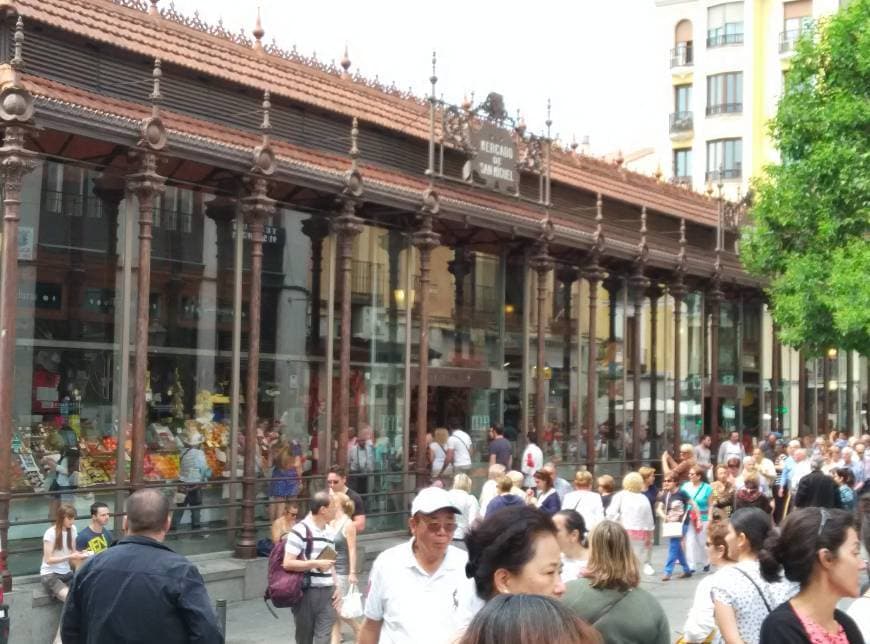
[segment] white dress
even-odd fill
[[[576,490],[565,495],[561,508],[563,510],[575,510],[583,517],[587,530],[590,531],[602,521],[604,517],[604,510],[602,501],[599,494],[590,490]]]

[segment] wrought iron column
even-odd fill
[[[642,355],[641,346],[643,333],[642,318],[642,310],[645,294],[650,285],[650,281],[644,274],[645,265],[648,254],[647,236],[647,220],[646,207],[642,207],[641,215],[640,241],[636,258],[634,273],[629,279],[629,283],[632,289],[635,322],[632,352],[633,374],[632,380],[633,388],[632,453],[635,466],[639,466],[641,445],[640,441],[641,419],[641,367]]]
[[[154,200],[165,190],[165,178],[157,173],[158,152],[165,148],[167,135],[159,114],[161,69],[160,61],[156,59],[153,72],[152,116],[144,121],[142,127],[143,138],[138,144],[138,170],[127,177],[127,192],[137,197],[139,218],[137,288],[137,312],[134,360],[132,426],[132,450],[130,484],[134,490],[144,485],[145,428],[147,411],[146,404],[149,334],[151,253]],[[123,467],[123,463],[119,462],[117,467]]]
[[[250,248],[249,293],[248,311],[249,342],[247,356],[245,407],[245,434],[243,462],[241,529],[235,548],[235,556],[242,559],[256,559],[255,503],[256,499],[256,465],[258,402],[261,324],[261,295],[264,228],[265,219],[275,212],[275,201],[268,197],[269,184],[267,178],[274,173],[276,162],[269,141],[270,121],[270,109],[269,92],[265,91],[263,103],[262,144],[253,150],[253,165],[249,182],[249,194],[242,199],[241,210],[251,236]]]
[[[7,556],[11,487],[13,419],[15,340],[18,288],[18,229],[20,220],[22,183],[24,176],[33,169],[35,154],[25,148],[25,134],[33,116],[33,98],[20,82],[20,70],[22,65],[23,21],[19,16],[14,36],[15,53],[11,63],[0,66],[0,71],[9,74],[0,89],[0,121],[5,127],[3,144],[0,148],[0,171],[3,181],[2,281],[0,285],[0,574],[3,591],[11,591],[12,579],[7,566]]]
[[[562,379],[564,383],[566,394],[564,398],[564,411],[566,422],[566,430],[562,436],[567,455],[567,447],[571,440],[571,425],[570,421],[571,399],[571,391],[570,382],[571,378],[572,310],[572,285],[578,278],[578,271],[572,267],[559,269],[556,274],[556,278],[563,284],[563,318],[564,322],[563,343]],[[581,424],[579,420],[580,404],[579,398],[577,401],[578,429]],[[580,318],[578,309],[578,328]],[[578,376],[579,374],[579,360],[578,362]]]
[[[658,338],[657,328],[658,318],[658,302],[662,294],[661,288],[657,285],[650,287],[648,295],[650,302],[650,327],[651,331],[650,340],[649,396],[650,400],[650,409],[648,419],[649,430],[648,437],[652,445],[659,447],[657,439],[658,433],[657,410],[658,386],[657,360]],[[651,455],[655,454],[657,450],[651,449]]]
[[[545,411],[546,389],[545,365],[546,351],[546,318],[547,276],[554,266],[553,260],[549,253],[549,243],[553,238],[552,225],[548,215],[542,221],[542,231],[539,237],[533,254],[529,260],[529,265],[537,274],[537,354],[536,358],[535,431],[539,437],[543,431],[546,417]]]
[[[583,273],[589,284],[589,313],[588,336],[586,411],[586,438],[587,470],[593,474],[597,455],[595,446],[597,433],[597,424],[596,413],[598,389],[597,358],[598,349],[597,334],[597,324],[598,288],[605,275],[599,264],[600,256],[604,248],[605,241],[603,234],[603,204],[600,192],[596,198],[596,227],[593,246]]]
[[[423,486],[428,479],[426,456],[427,447],[428,409],[429,328],[430,259],[432,250],[440,244],[440,237],[433,229],[433,222],[440,209],[437,193],[431,185],[424,195],[420,218],[420,227],[412,234],[412,243],[418,249],[420,274],[417,298],[419,303],[419,324],[420,334],[418,346],[418,385],[416,419],[416,467],[418,478],[418,485]]]
[[[710,335],[711,352],[710,367],[710,394],[711,416],[711,432],[713,443],[711,449],[717,450],[720,440],[720,430],[718,410],[719,400],[719,338],[720,316],[720,306],[724,296],[717,281],[713,284],[712,289],[708,294],[711,312]]]
[[[682,305],[688,290],[685,283],[685,276],[687,268],[686,251],[687,240],[685,219],[681,219],[678,261],[675,267],[675,278],[669,287],[669,291],[674,300],[674,361],[673,365],[674,377],[672,441],[674,459],[678,457],[681,441],[681,382],[682,378],[681,369],[681,345]]]
[[[798,379],[798,407],[797,414],[798,430],[797,435],[802,437],[806,423],[807,384],[806,361],[806,356],[802,349],[798,351],[798,362],[799,366]]]

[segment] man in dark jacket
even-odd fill
[[[224,642],[201,575],[192,563],[163,544],[171,519],[168,499],[156,489],[141,489],[128,497],[124,525],[126,536],[97,557],[87,561],[79,570],[71,583],[61,622],[61,633],[63,644],[108,644],[158,641],[162,644],[219,644]]]
[[[811,465],[811,472],[802,478],[799,483],[794,499],[795,508],[808,507],[842,508],[842,503],[837,485],[832,478],[820,471],[824,462],[823,457],[817,455],[812,458]]]

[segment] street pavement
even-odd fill
[[[293,642],[293,620],[289,609],[276,610],[280,619],[273,618],[261,598],[242,602],[233,603],[228,606],[227,628],[227,644],[273,644]],[[641,587],[654,595],[666,612],[675,641],[693,600],[695,588],[705,573],[699,573],[689,579],[676,579],[681,570],[677,565],[674,578],[668,582],[661,582],[661,572],[666,556],[667,548],[665,544],[653,548],[653,564],[657,573],[650,577],[644,576]],[[352,642],[350,630],[344,632],[344,642]]]

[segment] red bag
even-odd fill
[[[526,460],[526,464],[528,468],[533,468],[535,464],[533,456],[531,452],[529,452],[525,455],[527,456]]]
[[[274,545],[268,559],[267,587],[264,594],[264,601],[270,601],[277,608],[284,608],[296,606],[301,600],[305,589],[308,576],[306,572],[298,571],[288,571],[283,568],[283,563],[285,548],[285,543],[282,539]],[[310,559],[313,546],[313,541],[310,529],[303,523],[301,523],[306,533],[306,544],[304,552],[299,553],[296,560],[306,560]],[[279,617],[273,612],[274,617]]]

